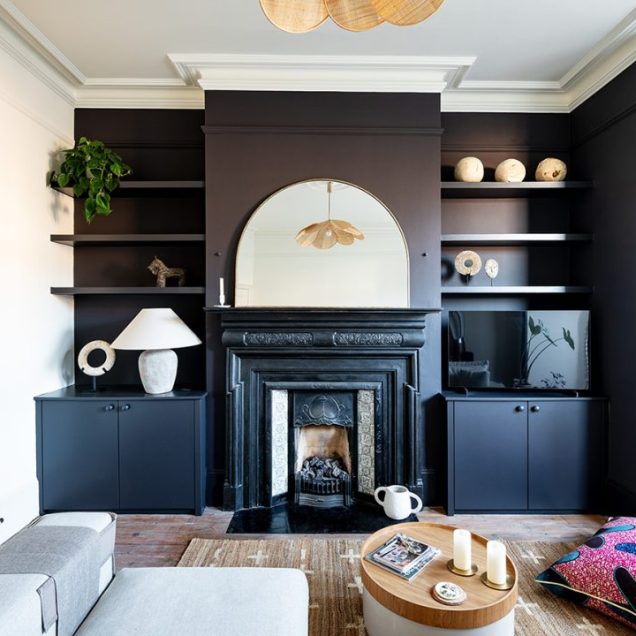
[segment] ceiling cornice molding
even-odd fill
[[[203,90],[272,90],[372,92],[441,92],[442,111],[475,112],[570,112],[604,86],[636,60],[636,8],[584,56],[559,81],[545,82],[474,81],[467,78],[476,59],[472,57],[220,55],[174,54],[168,56],[176,70],[178,78],[88,78],[31,22],[8,0],[0,0],[0,47],[37,78],[72,105],[81,108],[171,108],[200,109],[204,107]]]
[[[245,55],[222,55],[170,54],[169,58],[184,82],[191,85],[196,84],[205,90],[302,91],[440,93],[463,76],[475,61],[475,57],[369,56]]]

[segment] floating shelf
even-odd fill
[[[205,185],[205,181],[192,180],[150,181],[131,181],[122,181],[117,189],[113,192],[111,196],[115,197],[138,196],[143,195],[148,196],[152,196],[159,193],[168,194],[195,193],[204,191]],[[51,186],[57,191],[72,197],[73,197],[73,187],[67,187]]]
[[[187,287],[168,287],[164,288],[152,287],[51,287],[51,294],[56,295],[78,296],[79,295],[196,295],[205,293],[205,287]]]
[[[593,291],[592,287],[586,286],[496,286],[489,287],[485,286],[464,287],[455,286],[442,286],[442,295],[523,295],[546,294],[589,294]]]
[[[167,243],[201,243],[205,242],[205,234],[97,234],[93,235],[81,234],[71,234],[69,235],[51,235],[50,240],[55,243],[70,246],[94,246],[117,245],[134,245]]]
[[[589,234],[555,233],[516,233],[498,234],[444,234],[441,238],[442,245],[450,246],[453,245],[481,245],[485,246],[506,245],[521,245],[544,244],[566,242],[579,243],[593,241],[593,235]]]
[[[517,183],[487,182],[472,183],[449,181],[443,181],[441,185],[442,198],[483,198],[506,197],[526,197],[532,194],[542,194],[551,195],[591,189],[594,184],[590,181],[536,182],[532,181]]]

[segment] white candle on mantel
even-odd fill
[[[506,547],[501,541],[488,541],[487,546],[487,577],[489,581],[497,585],[505,585],[507,573],[506,560]]]
[[[220,296],[224,296],[225,295],[224,288],[224,279],[221,277],[219,280],[219,292]]]
[[[469,531],[462,529],[456,529],[453,534],[454,546],[453,562],[455,567],[460,570],[469,571],[472,567],[471,540],[471,535]]]

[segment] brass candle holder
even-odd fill
[[[503,591],[511,590],[514,585],[515,581],[513,575],[506,575],[506,584],[496,584],[489,580],[487,576],[487,572],[484,572],[481,577],[481,582],[486,586],[492,589]]]
[[[475,575],[478,571],[478,567],[476,564],[472,564],[471,568],[469,570],[465,570],[457,568],[454,563],[454,559],[452,559],[447,562],[447,567],[451,572],[460,576],[466,577],[470,577]]]

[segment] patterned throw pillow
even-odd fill
[[[575,550],[565,555],[537,577],[536,581],[544,586],[556,595],[601,612],[623,623],[636,630],[636,517],[616,517],[610,519],[595,535]]]

